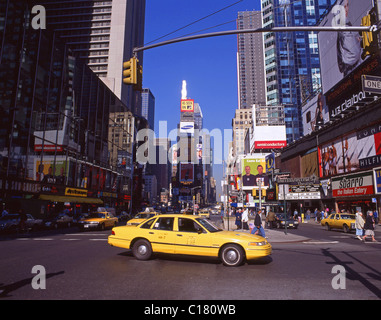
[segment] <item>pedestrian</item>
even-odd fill
[[[249,212],[247,208],[243,211],[242,216],[242,226],[244,230],[249,230],[249,228],[248,224],[249,218],[248,219]]]
[[[275,218],[275,212],[271,210],[270,210],[267,217],[268,222],[268,226],[270,229],[274,228],[275,220],[276,216]]]
[[[262,225],[262,221],[261,217],[262,211],[260,210],[255,214],[254,223],[254,227],[251,233],[255,235],[257,234],[263,237],[265,237],[265,232]]]
[[[237,230],[240,229],[241,229],[242,225],[242,219],[241,221],[242,216],[241,209],[240,209],[236,211],[235,214],[236,219],[235,222],[236,227],[237,225]]]
[[[364,243],[367,236],[371,236],[373,242],[377,242],[376,241],[374,237],[375,219],[374,221],[373,212],[368,210],[364,225],[365,233],[363,237],[362,236],[362,240]]]
[[[376,226],[377,225],[379,220],[378,217],[378,211],[376,210],[374,210],[374,215],[373,213],[374,217]]]
[[[359,210],[355,210],[357,211],[356,214],[355,226],[356,230],[356,237],[360,240],[362,240],[362,238],[364,235],[364,228],[365,220],[364,220],[362,212]]]

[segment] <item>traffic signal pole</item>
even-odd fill
[[[221,36],[237,34],[253,33],[276,32],[286,32],[303,31],[308,32],[312,31],[317,32],[342,32],[340,31],[375,32],[379,30],[375,24],[371,26],[336,26],[330,27],[324,26],[300,26],[264,28],[251,29],[237,30],[231,30],[204,34],[182,37],[169,40],[145,46],[134,48],[133,51],[134,56],[136,57],[138,52],[158,47],[175,43],[205,38]]]

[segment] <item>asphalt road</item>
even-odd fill
[[[296,230],[287,231],[308,237],[309,241],[293,243],[277,243],[273,245],[273,254],[269,257],[248,263],[236,268],[224,267],[218,260],[201,258],[159,255],[148,261],[137,261],[128,250],[111,247],[106,242],[111,230],[101,231],[78,232],[73,228],[56,232],[52,231],[32,233],[21,236],[0,237],[0,300],[104,300],[143,300],[148,302],[158,300],[194,300],[211,302],[215,300],[287,300],[292,299],[305,300],[325,299],[334,300],[362,299],[381,300],[381,243],[363,243],[355,239],[354,235],[335,231],[327,231],[315,223],[303,224]],[[381,226],[377,227],[376,238],[381,241]],[[41,282],[42,276],[45,272],[47,281]],[[332,283],[340,284],[340,288],[334,288]],[[333,270],[342,267],[340,274]]]

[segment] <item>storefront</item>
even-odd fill
[[[357,209],[361,210],[363,212],[376,209],[377,203],[373,201],[379,197],[375,193],[373,174],[374,176],[374,170],[368,171],[334,177],[332,179],[332,195],[335,200],[336,206],[335,211],[343,211],[355,213]]]

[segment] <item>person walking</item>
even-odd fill
[[[255,214],[254,223],[254,227],[251,233],[256,235],[257,234],[265,238],[265,232],[262,225],[262,220],[261,218],[262,210],[260,210]]]
[[[235,222],[236,227],[237,225],[237,230],[240,229],[241,229],[242,225],[242,216],[241,209],[240,209],[236,211],[235,214],[236,219]]]
[[[249,228],[248,224],[249,218],[248,219],[249,212],[247,208],[243,211],[242,216],[242,226],[244,230],[249,230]]]
[[[365,232],[364,237],[363,235],[362,240],[364,243],[367,236],[371,236],[373,242],[377,242],[376,241],[374,237],[375,220],[374,219],[372,210],[367,212],[367,217],[366,217],[364,226]]]
[[[364,225],[365,223],[362,212],[359,210],[357,210],[356,213],[355,227],[356,229],[356,237],[360,240],[362,240],[362,238],[364,235]]]
[[[275,212],[271,210],[270,210],[267,217],[268,222],[268,226],[270,229],[274,228],[275,224],[276,216],[275,217]]]

